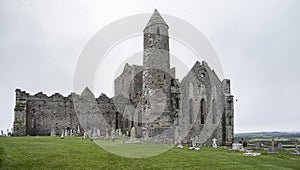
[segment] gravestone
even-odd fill
[[[283,143],[278,143],[277,147],[280,151],[281,150],[283,149],[282,144]]]
[[[114,143],[115,140],[115,130],[113,128],[111,131],[111,138]]]
[[[87,132],[84,131],[83,138],[83,139],[87,139],[88,137]]]
[[[97,136],[100,137],[101,135],[99,127],[97,130]]]
[[[195,149],[196,150],[200,150],[201,149],[200,146],[196,146]]]
[[[136,138],[136,134],[135,127],[132,127],[130,133],[130,139],[129,140],[125,140],[124,139],[123,144],[127,144],[132,143],[130,144],[135,143],[141,143],[141,141]]]
[[[91,134],[92,138],[96,138],[97,136],[97,131],[96,127],[94,127],[92,132],[92,136]]]
[[[68,130],[66,129],[63,131],[65,132],[64,136],[68,136]]]
[[[7,136],[10,136],[10,133],[8,128],[7,131]]]
[[[255,144],[255,148],[256,150],[260,150],[261,148],[261,142],[256,142]]]
[[[105,131],[105,135],[104,140],[109,140],[109,133],[107,128]]]
[[[78,124],[77,133],[79,136],[81,132],[80,129],[80,128]]]
[[[213,143],[212,146],[213,148],[217,148],[217,142],[216,144],[217,140],[215,137],[213,140],[212,138]]]
[[[148,128],[144,130],[143,135],[144,139],[148,140],[149,138],[149,132]]]
[[[115,135],[116,137],[119,136],[119,129],[116,129]]]
[[[122,132],[120,128],[119,131],[119,136],[122,136]]]
[[[243,151],[244,149],[242,144],[240,143],[233,143],[232,145],[232,149],[230,150],[235,151]]]
[[[278,154],[278,152],[276,152],[275,147],[275,142],[274,138],[272,138],[271,147],[270,147],[268,152],[266,153],[271,154]]]
[[[247,153],[243,153],[242,156],[260,156],[261,154],[262,153],[249,152],[245,152]]]
[[[182,143],[181,145],[181,141],[179,141],[177,147],[178,148],[183,148]]]
[[[65,138],[64,137],[64,129],[62,129],[61,139]]]
[[[195,147],[194,145],[195,149],[196,150],[200,150],[201,149],[199,139],[197,135],[195,138]]]
[[[55,125],[52,125],[51,130],[50,136],[51,135],[52,136],[56,136],[56,129]]]
[[[132,127],[130,133],[132,139],[135,138],[136,138],[136,136],[135,127]]]
[[[295,141],[295,147],[292,153],[290,154],[296,155],[300,155],[299,149],[298,146],[297,141]]]
[[[189,149],[191,150],[195,149],[195,137],[193,135],[190,140],[191,140],[191,145]]]

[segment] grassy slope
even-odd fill
[[[260,169],[300,169],[300,157],[285,155],[265,155],[258,157],[243,157],[238,153],[224,152],[224,149],[220,149],[204,148],[200,151],[193,151],[186,149],[188,148],[182,149],[174,148],[162,154],[153,157],[136,159],[117,156],[102,149],[92,141],[86,140],[82,140],[79,138],[69,138],[61,139],[53,137],[16,137],[10,138],[4,137],[0,137],[0,164],[1,169],[116,169],[167,169],[165,168],[174,169]]]

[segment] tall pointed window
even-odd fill
[[[131,127],[134,127],[134,115],[132,113],[131,118]]]
[[[138,126],[142,126],[142,113],[140,111],[138,114]]]
[[[212,124],[216,124],[216,115],[217,117],[216,113],[217,115],[216,111],[217,112],[215,99],[213,99],[212,104]]]
[[[129,120],[128,119],[130,118],[126,118],[125,121],[125,128],[128,128],[129,126]]]
[[[205,118],[206,104],[204,99],[202,97],[200,104],[200,114],[201,118],[200,116],[201,122],[201,124],[204,124],[205,122]]]
[[[115,128],[118,129],[119,128],[118,124],[119,126],[119,112],[116,112],[116,119],[115,124]]]
[[[193,99],[189,99],[189,123],[192,124],[193,124]]]

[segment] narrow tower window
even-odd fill
[[[213,99],[212,104],[212,124],[216,124],[216,115],[217,117],[216,113],[217,115],[216,111],[217,112],[215,99]]]
[[[142,113],[140,111],[138,114],[138,126],[142,126]]]
[[[160,34],[160,30],[158,26],[156,31],[158,35]]]
[[[134,127],[134,115],[132,113],[131,118],[131,127]]]
[[[115,126],[117,130],[119,128],[118,124],[119,126],[119,112],[116,112],[116,119]]]
[[[201,124],[204,124],[205,122],[205,116],[204,118],[205,115],[205,111],[206,109],[205,106],[206,108],[205,104],[205,100],[203,99],[201,99],[200,106],[200,114]]]
[[[193,124],[193,99],[190,99],[189,102],[189,113],[190,117],[189,122],[191,124]]]

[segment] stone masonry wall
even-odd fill
[[[65,97],[57,93],[49,97],[41,92],[34,95],[31,95],[18,89],[16,91],[15,119],[14,121],[14,135],[17,136],[34,135],[49,136],[54,129],[56,135],[60,135],[65,129],[77,131],[79,126],[82,135],[84,131],[89,131],[91,134],[94,129],[98,129],[103,135],[106,129],[110,129],[115,126],[116,114],[116,109],[111,99],[103,94],[96,99],[92,93],[87,88],[80,96],[73,93],[69,96]]]

